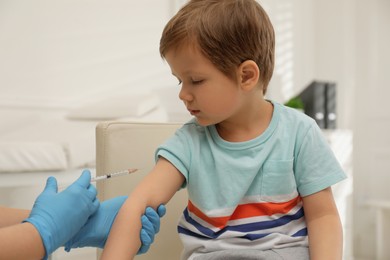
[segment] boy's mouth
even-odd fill
[[[200,112],[200,110],[196,110],[188,109],[188,111],[189,111],[191,115],[195,116],[196,115]]]

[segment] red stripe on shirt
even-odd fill
[[[262,216],[270,216],[276,214],[285,214],[289,212],[293,208],[301,201],[301,197],[297,195],[297,197],[289,201],[281,203],[256,203],[242,204],[237,206],[237,207],[231,216],[209,217],[205,214],[199,209],[190,201],[188,203],[188,210],[199,218],[213,226],[217,228],[221,228],[225,227],[228,221]]]

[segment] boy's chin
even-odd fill
[[[209,120],[205,120],[201,118],[195,117],[196,121],[197,121],[198,125],[206,127],[212,125],[216,124],[216,123]]]

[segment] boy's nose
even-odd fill
[[[185,102],[193,101],[192,100],[193,98],[190,92],[183,86],[182,86],[180,91],[179,94],[179,99]]]

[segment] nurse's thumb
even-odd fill
[[[57,193],[58,188],[57,186],[57,182],[56,178],[55,178],[51,176],[47,179],[46,184],[44,191],[44,192],[53,193]]]

